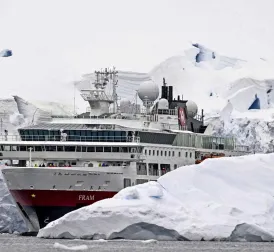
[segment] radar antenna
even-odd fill
[[[115,67],[113,67],[113,71],[111,75],[111,78],[113,82],[113,98],[114,102],[113,107],[113,113],[116,113],[118,108],[118,98],[116,89],[118,85],[118,71],[116,71]]]

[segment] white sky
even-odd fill
[[[274,0],[16,0],[0,0],[0,49],[8,48],[13,50],[14,56],[10,58],[0,58],[0,72],[1,98],[16,94],[27,99],[35,99],[69,101],[73,102],[73,94],[71,90],[61,94],[64,86],[79,78],[81,74],[93,71],[98,68],[110,67],[114,65],[119,69],[146,72],[165,59],[179,53],[191,42],[198,42],[222,54],[247,59],[251,57],[262,57],[274,59],[274,34],[273,30],[274,20],[273,12],[274,6]]]

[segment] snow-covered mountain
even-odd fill
[[[207,114],[211,114],[215,112],[219,113],[226,105],[229,99],[236,111],[245,112],[251,106],[255,99],[256,94],[260,100],[261,108],[268,108],[272,106],[273,95],[272,90],[274,82],[274,75],[272,71],[272,65],[266,61],[260,60],[253,62],[247,62],[243,60],[226,57],[195,43],[190,49],[185,51],[181,54],[170,58],[156,66],[150,73],[156,83],[161,84],[162,78],[165,77],[168,83],[173,85],[176,93],[183,94],[185,99],[190,99],[196,101],[199,107],[204,109]]]
[[[243,112],[247,111],[257,97],[260,102],[260,108],[266,109],[274,106],[274,92],[272,92],[274,83],[274,74],[272,70],[273,65],[271,63],[261,59],[253,62],[249,62],[242,60],[221,55],[199,44],[193,44],[179,55],[173,56],[156,66],[148,73],[141,73],[118,70],[118,76],[119,84],[117,90],[122,99],[135,100],[135,91],[141,83],[151,79],[161,87],[164,76],[168,84],[173,85],[175,95],[183,95],[185,99],[190,99],[195,101],[200,109],[203,108],[208,116],[215,113],[219,114],[222,109],[227,105],[228,99],[236,111]],[[94,80],[94,74],[86,74],[82,80],[76,83],[78,90],[89,88],[91,84],[86,78],[87,76]],[[113,91],[109,90],[110,94]]]
[[[25,118],[27,122],[31,124],[48,121],[53,117],[61,117],[72,116],[74,115],[73,108],[68,105],[63,104],[55,102],[32,101],[27,101],[22,98],[18,96],[14,96],[14,99],[16,102],[19,113]]]
[[[274,123],[271,116],[274,105],[274,94],[273,90],[274,82],[273,64],[263,59],[259,59],[252,62],[240,59],[228,57],[220,54],[199,44],[193,44],[179,55],[173,56],[156,66],[149,73],[141,73],[118,70],[118,77],[119,83],[117,91],[123,102],[128,100],[134,103],[136,98],[136,91],[141,83],[151,79],[161,87],[164,76],[168,84],[173,85],[174,89],[174,96],[183,95],[184,99],[189,99],[196,102],[200,110],[204,109],[206,121],[209,125],[207,133],[233,136],[237,138],[241,144],[246,144],[252,146],[255,151],[264,152],[268,152],[273,150],[272,139],[272,124]],[[72,116],[74,112],[73,106],[61,104],[57,102],[27,101],[18,96],[14,96],[14,99],[2,100],[2,104],[0,111],[5,114],[3,126],[13,131],[19,126],[49,120],[51,116]],[[74,83],[77,90],[89,88],[94,77],[94,73],[83,75],[82,80]],[[83,113],[88,104],[82,100],[80,105]],[[247,112],[252,110],[252,116],[247,116]],[[77,96],[76,100],[82,99],[77,91]],[[111,86],[106,93],[112,94]],[[5,107],[10,108],[4,113],[3,111]],[[138,98],[138,104],[142,104]]]
[[[18,127],[26,126],[26,125],[44,122],[49,120],[53,117],[65,117],[74,115],[74,111],[73,107],[69,105],[56,102],[34,101],[28,101],[18,96],[14,96],[13,98],[5,99],[0,99],[0,130],[0,134],[4,134],[4,130],[8,130],[10,134],[17,134]]]
[[[11,99],[0,99],[0,135],[4,134],[4,130],[8,129],[10,133],[16,133],[17,129],[17,126],[20,125],[20,119],[21,117],[18,110],[17,105],[14,99],[10,98]]]
[[[179,55],[173,56],[156,66],[148,73],[140,73],[123,71],[119,71],[118,78],[119,82],[118,91],[123,100],[135,101],[135,91],[141,83],[151,79],[161,87],[164,76],[168,84],[173,85],[175,95],[183,95],[184,99],[189,99],[195,101],[200,109],[204,109],[206,121],[209,125],[207,133],[214,134],[219,134],[225,136],[234,136],[242,144],[250,145],[257,152],[268,152],[273,150],[273,132],[272,125],[274,122],[271,116],[274,108],[274,91],[273,93],[274,80],[273,63],[263,59],[259,59],[252,61],[228,57],[220,54],[199,44],[193,44]],[[76,84],[78,90],[85,88],[90,87],[90,82],[84,79]],[[247,116],[252,112],[252,116]],[[141,104],[140,99],[137,103]],[[93,76],[93,73],[87,76]]]
[[[151,78],[161,87],[163,77],[165,77],[167,82],[174,86],[175,92],[179,95],[183,94],[186,99],[204,98],[197,101],[199,105],[209,112],[226,104],[224,100],[233,99],[235,94],[237,98],[237,91],[242,95],[245,87],[250,94],[250,98],[246,97],[247,104],[254,99],[256,93],[261,96],[263,106],[266,106],[265,88],[269,92],[268,96],[272,97],[273,95],[270,91],[273,85],[274,74],[272,72],[272,65],[268,62],[261,59],[255,62],[249,62],[242,60],[219,55],[218,53],[197,44],[195,44],[181,54],[169,58],[155,67],[148,73],[143,73],[131,72],[119,70],[119,84],[118,89],[119,95],[123,98],[127,98],[131,99],[135,95],[132,88],[138,89],[140,83]],[[90,87],[90,82],[84,79],[75,85],[79,90]],[[235,101],[235,105],[240,107],[236,109],[242,109],[241,104]],[[87,76],[95,78],[93,74],[88,74]],[[212,100],[210,107],[207,103]],[[216,102],[219,104],[211,105]]]

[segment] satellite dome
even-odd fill
[[[131,104],[131,103],[128,99],[124,98],[120,100],[120,104]]]
[[[147,99],[148,101],[153,102],[158,98],[159,94],[159,89],[158,85],[151,80],[147,81],[145,81],[140,84],[138,91],[138,95],[141,100],[144,101]]]
[[[188,100],[186,104],[187,110],[187,114],[189,117],[193,117],[197,115],[198,109],[197,104],[194,102],[190,100]]]
[[[169,103],[167,99],[163,98],[161,98],[158,103],[158,109],[164,110],[165,109],[169,109]]]

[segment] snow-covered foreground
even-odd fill
[[[182,167],[159,178],[157,182],[151,182],[123,189],[111,199],[103,200],[70,213],[55,221],[50,223],[38,232],[38,237],[61,238],[80,238],[97,239],[101,238],[110,239],[118,238],[135,239],[180,240],[222,239],[227,238],[233,240],[272,240],[274,233],[274,186],[274,154],[258,154],[247,156],[207,160],[200,164]]]

